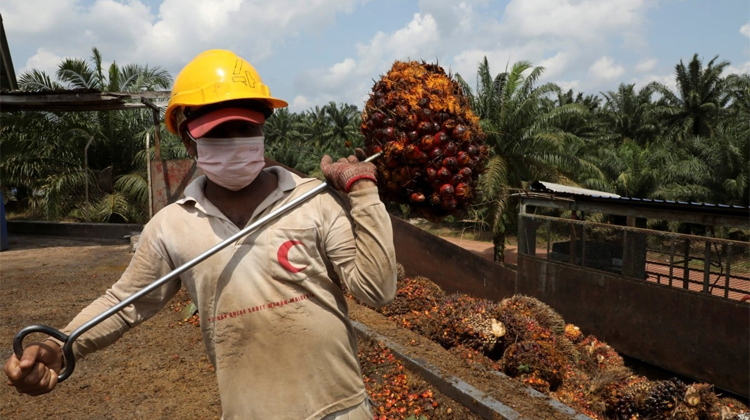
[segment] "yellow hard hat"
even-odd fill
[[[198,55],[181,70],[175,80],[170,99],[165,115],[165,120],[168,130],[177,135],[179,126],[178,115],[182,117],[184,107],[198,107],[221,102],[246,99],[257,100],[264,103],[271,109],[285,107],[289,104],[282,100],[271,97],[269,88],[265,85],[252,65],[231,51],[214,49],[206,51]]]

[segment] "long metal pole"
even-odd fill
[[[84,173],[85,179],[85,200],[88,205],[89,202],[89,188],[88,165],[88,160],[87,155],[89,147],[95,137],[91,136],[86,145],[84,149],[84,167],[85,175]]]
[[[19,360],[23,353],[23,340],[29,333],[40,332],[47,334],[64,342],[62,350],[65,361],[64,369],[59,373],[58,382],[62,382],[71,375],[75,367],[75,358],[72,347],[76,339],[90,329],[134,302],[141,298],[218,252],[230,244],[249,234],[259,227],[274,219],[327,188],[327,183],[323,183],[303,194],[249,225],[228,238],[137,292],[74,330],[70,335],[66,335],[60,331],[51,327],[39,324],[26,327],[19,331],[14,338],[13,345],[14,351]],[[366,163],[375,159],[381,154],[379,153],[367,158]]]

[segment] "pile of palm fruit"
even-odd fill
[[[404,370],[402,363],[394,357],[391,351],[381,343],[370,342],[365,345],[360,344],[358,356],[362,369],[363,376],[369,396],[376,405],[374,409],[374,419],[381,420],[406,418],[409,416],[416,417],[432,411],[438,407],[438,402],[434,399],[432,390],[410,381],[408,372]]]
[[[379,189],[383,199],[399,203],[408,203],[414,214],[432,220],[465,210],[476,193],[476,186],[479,174],[483,169],[489,150],[483,143],[486,136],[479,125],[479,118],[472,113],[467,100],[457,82],[438,65],[414,61],[406,62],[396,61],[388,73],[375,83],[362,115],[361,130],[364,137],[365,153],[369,156],[382,152],[383,156],[377,160]]]
[[[612,347],[590,335],[585,335],[574,325],[565,323],[562,317],[546,304],[529,296],[518,295],[505,299],[499,303],[458,294],[447,295],[435,284],[425,277],[408,277],[401,273],[394,303],[377,310],[404,327],[411,329],[439,343],[471,364],[501,371],[595,419],[618,420],[738,420],[750,418],[750,410],[739,401],[718,395],[711,385],[702,383],[687,384],[677,379],[651,381],[626,367],[623,359]]]

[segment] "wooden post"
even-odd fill
[[[730,285],[731,267],[732,245],[731,243],[727,243],[725,247],[726,262],[725,285],[724,298],[728,298],[729,291]]]
[[[525,255],[534,256],[536,255],[536,238],[537,224],[536,220],[528,216],[530,211],[529,207],[533,208],[533,206],[527,206],[526,204],[521,204],[519,224],[518,252]]]
[[[669,286],[672,287],[673,285],[673,278],[674,262],[675,248],[675,244],[676,240],[675,237],[671,237],[670,249],[669,270]]]
[[[578,265],[577,258],[577,235],[576,224],[572,223],[570,231],[571,231],[570,242],[569,257],[569,261],[571,264]],[[572,210],[571,220],[578,220],[577,213],[575,210]]]
[[[704,293],[710,293],[710,281],[711,259],[711,243],[708,239],[705,240],[704,253],[704,267],[703,290]]]
[[[152,110],[153,121],[154,123],[154,135],[155,155],[155,159],[157,162],[161,162],[160,149],[160,111],[158,107],[151,101],[143,97],[140,101]]]
[[[690,268],[689,270],[690,250],[690,239],[686,237],[685,242],[684,250],[683,271],[683,289],[689,289],[689,274]]]

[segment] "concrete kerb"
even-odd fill
[[[142,231],[144,225],[135,224],[82,223],[62,222],[29,221],[21,220],[8,220],[7,225],[9,237],[14,234],[75,237],[86,238],[109,239],[121,239],[125,242]]]
[[[506,420],[531,420],[493,398],[488,396],[474,387],[458,378],[438,373],[439,368],[421,359],[412,357],[406,349],[361,323],[352,320],[353,327],[361,337],[381,342],[389,348],[391,352],[409,368],[415,371],[428,382],[434,386],[442,393],[470,409],[471,411],[485,419],[491,420],[499,418]]]
[[[427,381],[444,394],[470,409],[474,413],[486,419],[523,420],[531,420],[469,384],[458,378],[439,373],[440,369],[428,362],[410,355],[408,350],[384,336],[374,331],[363,324],[352,320],[353,327],[359,336],[381,342],[389,348],[393,354],[409,368],[415,371]],[[591,418],[575,411],[571,408],[531,388],[526,387],[530,397],[542,399],[555,410],[575,420],[592,420]],[[493,372],[500,378],[507,380],[513,380],[500,372]]]

